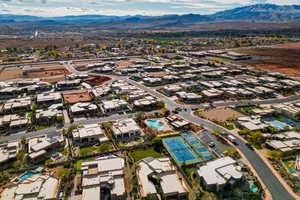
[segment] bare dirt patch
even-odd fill
[[[4,81],[14,79],[20,78],[22,77],[22,73],[25,71],[21,69],[2,69],[4,70],[0,70],[0,81]]]
[[[283,45],[270,48],[260,48],[244,49],[236,50],[236,52],[245,53],[252,55],[255,59],[240,62],[238,63],[249,65],[260,69],[269,70],[274,72],[278,72],[283,73],[290,75],[294,75],[300,77],[300,44],[286,44],[288,45]],[[290,46],[292,48],[286,48]]]
[[[71,92],[65,93],[63,94],[64,100],[65,102],[73,104],[73,103],[84,102],[88,102],[92,100],[92,97],[90,95],[88,91],[79,91],[75,92]]]
[[[222,122],[223,122],[231,118],[236,118],[246,116],[230,108],[216,108],[214,109],[207,110],[201,111],[199,113],[200,115],[210,120],[216,120]]]
[[[110,77],[102,76],[96,76],[94,77],[90,77],[86,79],[85,78],[85,82],[86,82],[91,85],[93,86],[97,86],[102,85],[106,82],[112,79]]]
[[[23,77],[26,78],[38,78],[49,77],[61,75],[67,75],[72,73],[67,70],[68,69],[62,68],[55,68],[51,69],[43,68],[39,68],[35,69],[25,70],[23,73]]]

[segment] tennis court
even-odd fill
[[[179,166],[181,166],[184,162],[186,165],[193,164],[197,163],[201,161],[203,161],[184,140],[182,137],[178,136],[176,137],[167,138],[163,139],[163,143],[165,147]]]
[[[200,155],[202,159],[206,161],[212,159],[213,157],[213,156],[205,146],[192,134],[190,133],[186,133],[181,135],[185,140],[195,151],[196,152]]]

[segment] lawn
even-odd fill
[[[164,156],[164,155],[156,151],[155,151],[153,147],[150,148],[145,149],[141,149],[135,150],[134,151],[130,153],[130,154],[134,160],[136,162],[147,157],[160,158]]]
[[[79,153],[81,156],[87,155],[92,153],[98,148],[91,146],[87,147],[84,147],[80,148]]]
[[[80,173],[81,169],[81,164],[86,161],[91,161],[95,159],[91,158],[84,158],[86,159],[79,160],[75,163],[77,164],[75,164],[77,173]]]
[[[108,151],[113,149],[113,147],[111,143],[104,143],[100,145],[98,149],[99,152],[103,152]]]

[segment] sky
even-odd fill
[[[281,5],[285,5],[300,4],[300,0],[0,0],[0,14],[16,14],[40,16],[55,16],[78,15],[94,14],[123,16],[130,15],[146,15],[155,16],[169,14],[185,14],[189,13],[200,14],[209,14],[228,9],[261,3],[269,3]]]

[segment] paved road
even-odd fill
[[[292,200],[294,199],[287,191],[260,157],[256,152],[251,150],[247,147],[243,141],[237,138],[238,145],[236,146],[246,157],[250,163],[254,168],[269,190],[272,196],[273,200]],[[187,111],[183,111],[178,113],[182,117],[192,122],[203,126],[211,130],[217,130],[225,132],[228,134],[232,134],[224,128],[222,128],[211,122],[194,116],[191,113],[191,109],[188,107]],[[179,105],[163,95],[144,86],[139,84],[131,79],[127,81],[138,87],[163,100],[168,108],[171,110],[181,105]],[[300,97],[292,97],[288,99],[290,101],[298,99]],[[275,103],[282,102],[282,100],[270,100]],[[263,103],[271,102],[269,101],[264,101]]]
[[[129,115],[131,114],[124,114],[120,115],[113,115],[108,117],[94,118],[89,118],[84,120],[76,121],[70,124],[64,124],[64,126],[60,127],[54,127],[48,128],[41,130],[29,132],[23,132],[15,134],[10,134],[12,135],[0,137],[0,143],[6,142],[9,141],[21,139],[21,138],[26,137],[26,138],[33,137],[46,134],[53,134],[61,132],[63,128],[67,128],[72,125],[82,125],[98,123],[109,121],[113,121],[118,120],[125,119],[131,116]]]

